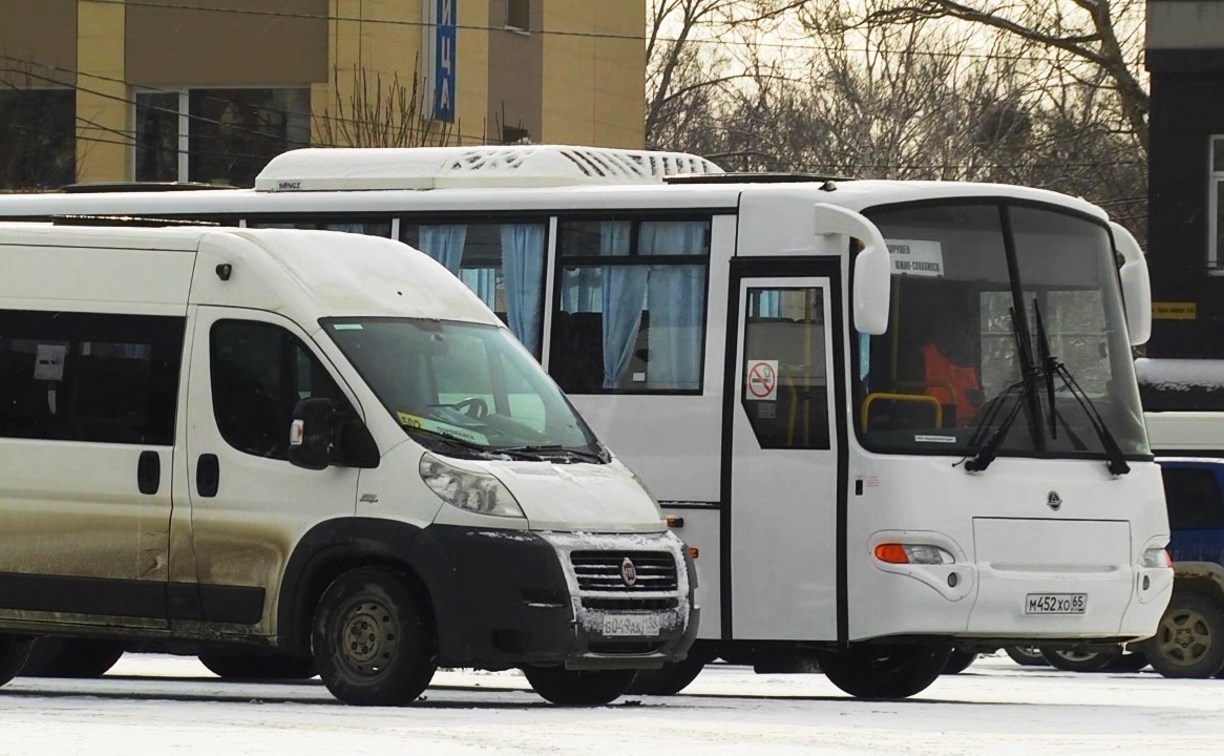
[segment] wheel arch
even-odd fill
[[[1174,565],[1174,592],[1191,592],[1201,594],[1224,607],[1224,566],[1211,562],[1179,562]]]

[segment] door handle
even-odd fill
[[[153,495],[158,492],[160,485],[160,455],[154,451],[146,450],[141,453],[138,461],[137,480],[140,493],[147,495]]]
[[[219,460],[215,454],[201,454],[197,461],[196,480],[197,493],[202,497],[215,497],[219,489]]]

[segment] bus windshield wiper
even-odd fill
[[[1030,392],[1034,384],[1035,371],[1028,358],[1028,354],[1013,307],[1010,311],[1012,332],[1021,366],[1022,379],[1005,388],[1000,394],[991,400],[989,408],[980,416],[969,442],[970,448],[976,450],[971,458],[964,460],[966,472],[977,472],[986,470],[996,457],[1000,446],[1021,410],[1030,398]],[[1016,395],[1016,401],[1004,417],[994,432],[985,442],[981,444],[981,436],[994,422],[1009,398]]]
[[[1047,338],[1043,325],[1038,303],[1034,300],[1038,337],[1043,363],[1040,369],[1045,378],[1049,407],[1049,420],[1052,439],[1056,434],[1056,417],[1054,377],[1058,377],[1081,406],[1108,457],[1107,467],[1112,475],[1121,475],[1129,473],[1130,469],[1124,454],[1095,405],[1079,385],[1063,363],[1051,355]],[[1073,441],[1077,440],[1067,423],[1066,428]]]

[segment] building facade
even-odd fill
[[[1146,65],[1151,77],[1149,171],[1149,207],[1148,258],[1153,284],[1154,318],[1149,357],[1224,358],[1224,177],[1224,3],[1216,0],[1148,0]]]
[[[644,143],[644,0],[263,0],[0,0],[0,189],[47,188],[75,182],[196,181],[248,186],[270,156],[297,146],[412,146],[423,144],[571,143],[638,148]]]

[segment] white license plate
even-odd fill
[[[1031,593],[1026,595],[1024,607],[1026,614],[1084,614],[1086,610],[1087,593]]]
[[[603,636],[658,636],[660,629],[660,618],[655,615],[641,615],[628,614],[624,615],[605,615],[603,622]]]

